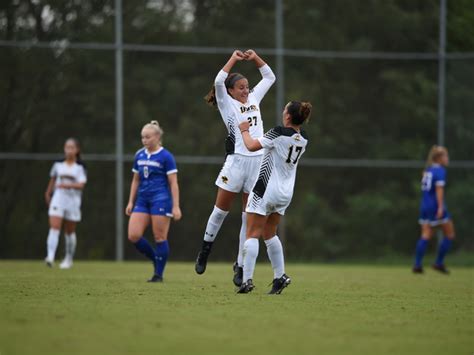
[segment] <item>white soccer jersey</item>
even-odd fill
[[[86,175],[86,171],[83,164],[76,162],[72,164],[69,164],[64,161],[59,161],[54,163],[50,172],[50,176],[55,179],[55,186],[66,183],[86,183],[87,179]],[[73,200],[80,203],[81,198],[82,194],[82,190],[78,189],[73,189],[55,188],[54,195],[59,196],[64,199]]]
[[[278,126],[272,129],[263,136],[258,139],[264,149],[264,154],[261,164],[258,178],[255,184],[248,202],[247,211],[265,215],[275,212],[279,213],[283,215],[292,198],[295,183],[297,166],[300,158],[305,151],[308,141],[305,132],[298,132],[292,128]]]
[[[250,123],[249,133],[254,138],[263,136],[263,123],[259,106],[261,101],[276,79],[274,74],[268,65],[258,68],[262,76],[262,80],[251,90],[248,96],[247,102],[243,104],[229,95],[225,86],[225,81],[229,74],[221,69],[215,80],[216,99],[219,111],[226,126],[228,131],[228,135],[226,143],[227,154],[238,154],[248,156],[262,155],[263,151],[252,152],[247,149],[240,134],[238,126],[241,122],[246,121]]]

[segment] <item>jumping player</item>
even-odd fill
[[[212,106],[217,106],[228,131],[228,136],[226,140],[226,150],[227,156],[223,167],[217,178],[216,183],[218,190],[215,205],[207,223],[202,246],[196,261],[195,269],[198,274],[205,273],[207,262],[212,246],[237,194],[242,193],[242,205],[244,210],[247,203],[248,195],[257,177],[258,170],[263,152],[259,151],[254,152],[247,149],[244,144],[241,136],[238,132],[238,124],[243,121],[248,122],[250,135],[255,138],[263,135],[263,124],[259,104],[275,81],[275,76],[269,66],[252,49],[244,52],[236,50],[215,78],[214,87],[206,97],[206,101]],[[262,76],[261,81],[250,91],[247,78],[238,73],[229,74],[235,63],[243,60],[254,61]],[[239,242],[239,250],[237,261],[234,265],[234,275],[233,282],[239,287],[242,282],[243,265],[242,248],[245,241],[246,221],[246,215],[243,211]]]
[[[47,239],[47,254],[45,261],[49,267],[53,267],[56,252],[58,244],[61,227],[64,226],[65,236],[65,258],[60,264],[60,269],[70,269],[73,265],[73,259],[77,243],[76,234],[76,225],[81,219],[81,205],[82,191],[87,181],[86,172],[85,168],[80,158],[80,145],[78,140],[74,138],[68,138],[64,145],[64,152],[65,156],[64,160],[56,162],[53,164],[50,174],[50,180],[45,195],[46,202],[49,207],[49,223],[50,227]]]
[[[251,151],[264,150],[264,154],[259,171],[259,176],[248,199],[246,210],[248,219],[246,240],[244,246],[243,282],[237,293],[250,293],[254,288],[253,275],[259,250],[259,238],[263,236],[274,273],[274,277],[270,294],[280,294],[284,288],[290,284],[291,280],[285,273],[283,250],[281,242],[276,234],[280,219],[291,202],[296,176],[296,172],[299,160],[305,151],[308,142],[306,134],[301,128],[302,124],[309,119],[312,108],[311,104],[307,102],[290,101],[285,107],[282,116],[283,126],[277,126],[258,139],[253,139],[249,132],[249,122],[243,122],[239,126],[246,147]]]
[[[176,221],[181,219],[182,215],[179,202],[179,190],[176,164],[173,155],[162,146],[161,139],[163,135],[163,131],[157,121],[152,121],[143,127],[141,133],[143,148],[136,152],[133,168],[133,177],[131,185],[129,201],[125,212],[130,217],[128,229],[128,238],[134,245],[136,249],[152,261],[154,268],[154,274],[147,282],[162,282],[164,269],[169,255],[168,234],[171,217]],[[151,221],[156,245],[155,250],[143,236],[145,230]]]
[[[443,232],[444,237],[439,246],[436,260],[432,267],[435,270],[447,274],[449,273],[444,263],[445,256],[451,247],[452,242],[455,237],[454,225],[446,206],[445,199],[446,171],[445,167],[449,165],[449,156],[446,147],[434,145],[431,149],[428,155],[426,167],[424,171],[421,183],[422,197],[421,202],[419,223],[421,226],[421,236],[417,243],[415,261],[413,268],[413,273],[423,273],[422,261],[427,247],[428,242],[432,237],[434,227],[440,226]]]

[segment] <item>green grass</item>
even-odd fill
[[[231,264],[210,264],[205,275],[196,276],[191,263],[169,263],[164,284],[149,284],[144,282],[150,272],[150,265],[143,263],[77,262],[72,270],[48,269],[39,262],[0,261],[0,355],[27,354],[325,354],[470,354],[474,353],[473,290],[473,268],[453,267],[450,277],[428,270],[423,276],[411,274],[409,267],[389,266],[289,264],[286,271],[294,281],[279,297],[266,295],[272,275],[268,264],[258,264],[255,277],[256,291],[247,295],[235,295],[232,283]]]

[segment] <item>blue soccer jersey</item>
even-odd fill
[[[144,148],[138,151],[135,156],[134,163],[132,171],[139,174],[140,183],[138,190],[138,197],[143,198],[148,198],[156,200],[171,200],[171,194],[168,179],[168,175],[178,172],[174,157],[169,151],[162,147],[158,151],[151,153]]]
[[[442,218],[438,219],[436,215],[438,208],[438,204],[436,196],[436,186],[446,186],[446,171],[444,167],[438,164],[434,164],[425,169],[421,182],[421,186],[422,196],[420,210],[420,223],[429,223],[433,225],[445,222],[449,217],[445,203],[442,209],[444,209]]]

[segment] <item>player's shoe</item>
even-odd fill
[[[195,270],[197,274],[202,274],[205,272],[207,264],[207,260],[209,255],[210,254],[213,242],[211,242],[203,241],[203,243],[200,251],[197,257],[195,265]]]
[[[433,264],[432,267],[435,270],[439,272],[445,274],[447,274],[451,273],[449,271],[444,264],[438,265],[440,264]]]
[[[146,281],[148,282],[163,282],[163,277],[160,275],[155,274],[148,280]]]
[[[238,266],[238,264],[236,261],[233,266],[234,275],[233,280],[233,282],[235,286],[239,287],[242,285],[243,281],[243,267]]]
[[[250,278],[247,282],[243,282],[237,292],[239,294],[246,294],[251,292],[255,287],[253,284],[252,278],[251,280]]]
[[[275,278],[272,282],[272,289],[267,293],[270,294],[281,294],[284,288],[285,288],[291,283],[291,279],[285,274],[284,274],[279,278]]]
[[[72,268],[73,264],[72,260],[71,260],[67,258],[66,258],[60,263],[59,268],[62,269],[68,269]]]
[[[423,267],[419,266],[415,266],[412,268],[412,272],[416,274],[423,274],[424,272]]]
[[[46,266],[50,267],[51,268],[53,267],[54,263],[54,261],[50,259],[49,260],[46,256],[45,261]]]

